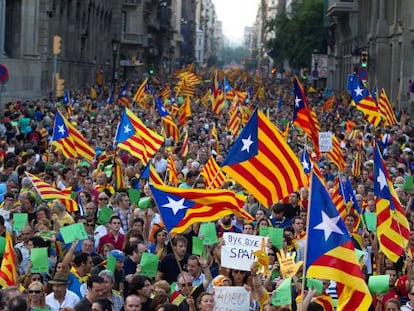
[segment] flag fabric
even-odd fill
[[[179,123],[183,126],[187,125],[187,120],[190,116],[191,118],[191,102],[190,97],[187,96],[183,103],[179,109],[178,111],[179,119]]]
[[[380,96],[379,101],[377,101],[378,105],[379,113],[380,111],[382,121],[384,126],[392,126],[397,124],[398,123],[390,102],[384,89],[382,87]]]
[[[33,185],[40,197],[45,200],[53,200],[57,199],[64,204],[69,212],[74,212],[78,210],[78,206],[75,200],[71,199],[70,193],[65,195],[65,192],[58,190],[34,175],[27,172],[26,171],[26,175],[30,178]]]
[[[89,97],[92,99],[96,99],[97,97],[97,93],[96,89],[92,86],[91,85]]]
[[[235,138],[238,134],[240,129],[241,123],[241,118],[239,112],[239,108],[236,108],[230,113],[230,117],[228,122],[226,126],[226,131],[231,132]]]
[[[167,136],[173,138],[174,141],[177,142],[179,141],[179,131],[177,126],[175,122],[171,116],[165,108],[162,102],[161,98],[157,98],[156,101],[156,107],[160,114]]]
[[[128,83],[126,83],[122,88],[119,94],[118,95],[118,104],[125,107],[130,108],[130,99],[128,95]]]
[[[226,215],[234,214],[252,222],[253,217],[243,209],[244,202],[244,198],[238,197],[234,192],[227,190],[182,189],[163,185],[150,185],[151,190],[163,220],[169,232],[179,234],[183,232],[194,223],[199,222],[205,222],[214,221]]]
[[[145,91],[146,86],[148,82],[148,77],[144,79],[144,80],[141,84],[136,91],[134,95],[133,100],[135,103],[139,103],[142,98],[144,97]]]
[[[356,231],[360,228],[362,220],[361,214],[362,214],[361,206],[359,206],[359,204],[356,198],[355,192],[351,183],[348,177],[347,178],[346,176],[344,181],[340,180],[341,185],[340,190],[344,192],[341,193],[343,197],[348,208],[348,213],[352,213],[355,215],[356,219],[354,226],[354,230]],[[362,242],[363,241],[359,241],[361,245]],[[356,239],[360,240],[360,237]]]
[[[223,90],[220,87],[217,75],[217,71],[216,70],[215,78],[213,84],[211,97],[212,107],[212,111],[218,115],[220,116],[225,105],[225,98]]]
[[[335,102],[335,95],[333,95],[327,99],[322,108],[323,111],[330,111],[332,108]]]
[[[106,98],[106,103],[109,104],[113,104],[114,100],[114,90],[112,89],[107,99]]]
[[[320,154],[319,143],[319,124],[316,117],[316,113],[312,109],[307,99],[302,86],[297,77],[295,75],[294,84],[295,100],[293,112],[293,120],[294,124],[302,129],[308,136],[312,142],[314,151],[318,159]]]
[[[69,122],[67,121],[67,128],[69,132],[69,134],[72,138],[78,157],[82,157],[90,161],[91,161],[95,158],[96,154],[95,150],[93,148],[83,135],[75,128],[76,127]]]
[[[290,124],[289,122],[287,123],[286,124],[284,131],[283,130],[282,134],[285,139],[285,141],[288,141],[289,135]]]
[[[354,102],[356,106],[356,108],[364,114],[367,121],[374,125],[376,128],[381,120],[381,116],[378,110],[377,105],[375,101],[371,96],[367,88],[363,84],[355,73],[350,80],[350,84],[349,86],[351,91],[351,95]]]
[[[331,192],[331,197],[334,204],[338,212],[338,213],[344,221],[348,212],[347,207],[345,200],[343,196],[344,191],[342,182],[341,182],[339,177],[336,177],[332,193]]]
[[[158,151],[164,141],[163,137],[157,133],[146,127],[142,121],[138,117],[134,115],[132,111],[125,107],[122,114],[120,123],[119,123],[115,139],[116,143],[118,147],[129,152],[133,156],[142,161],[144,165],[148,162],[151,157]]]
[[[115,190],[121,189],[125,189],[126,188],[125,175],[122,161],[120,157],[118,156],[116,156],[114,160],[114,186]]]
[[[332,137],[332,151],[328,152],[327,151],[327,155],[332,162],[336,165],[339,171],[340,171],[344,170],[345,166],[345,160],[342,149],[339,142],[338,138],[334,135]]]
[[[175,186],[177,186],[179,181],[178,179],[178,175],[176,167],[174,161],[173,157],[170,153],[167,158],[167,165],[168,177],[168,181],[171,183]]]
[[[73,139],[73,138],[69,133],[66,120],[65,119],[59,110],[57,110],[53,130],[52,139],[51,141],[53,146],[55,146],[57,150],[59,150],[65,158],[76,158],[78,155]]]
[[[188,154],[189,148],[189,139],[188,130],[186,127],[184,131],[184,136],[182,146],[181,153],[181,157],[185,158]]]
[[[210,157],[210,158],[204,166],[200,173],[203,176],[207,189],[216,189],[220,187],[223,183],[225,181],[225,177],[224,173],[220,170],[220,168],[214,158],[215,157]]]
[[[358,177],[361,175],[362,159],[362,150],[361,145],[359,145],[355,154],[352,165],[352,175],[356,177]]]
[[[220,153],[219,142],[217,131],[216,124],[214,123],[211,129],[210,134],[210,140],[214,139],[215,143],[215,150],[218,155]]]
[[[151,184],[163,185],[164,184],[163,181],[155,169],[153,165],[149,162],[148,162],[143,171],[142,171],[140,176],[139,179],[144,178]]]
[[[402,254],[403,255],[408,244],[410,233],[408,221],[394,188],[393,183],[386,168],[385,162],[382,158],[378,145],[376,143],[374,150],[374,192],[376,196],[377,229],[377,233],[380,249],[388,259],[396,263]]]
[[[326,279],[333,280],[340,284],[338,294],[338,303],[337,310],[368,310],[372,302],[372,298],[360,267],[351,238],[321,179],[314,172],[311,177],[310,202],[308,234],[306,257],[305,261],[306,265],[306,276],[311,278]],[[311,244],[308,237],[312,237],[312,242]]]
[[[305,149],[304,149],[301,156],[301,164],[303,168],[304,173],[306,174],[310,174],[312,166],[312,164],[309,155],[308,151]]]
[[[15,286],[18,284],[17,277],[17,267],[15,253],[12,238],[10,233],[6,229],[5,244],[4,252],[1,264],[0,279],[0,284],[4,290],[5,289],[10,286]]]
[[[262,112],[256,109],[249,121],[244,128],[233,145],[222,165],[222,170],[241,185],[255,197],[266,207],[270,206],[307,184],[306,176],[298,159],[283,137],[279,130],[268,120]],[[290,179],[285,177],[290,175]]]

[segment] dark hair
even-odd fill
[[[178,306],[174,304],[170,303],[165,303],[163,304],[158,306],[157,309],[158,310],[162,307],[164,311],[178,311],[180,310]]]
[[[109,299],[105,298],[98,298],[93,302],[99,304],[102,310],[105,311],[112,311],[112,303]]]
[[[129,286],[129,295],[134,294],[138,294],[138,290],[139,290],[145,287],[145,281],[147,281],[151,282],[151,279],[148,277],[141,275],[135,275],[132,279]]]
[[[14,297],[9,301],[8,306],[8,310],[13,311],[18,311],[27,310],[29,309],[29,305],[27,300],[23,295],[19,295]]]
[[[120,216],[116,215],[112,215],[109,220],[109,223],[112,223],[112,220],[116,219],[120,221],[121,221],[121,220]]]
[[[91,255],[85,252],[81,252],[77,254],[76,254],[74,259],[73,261],[75,265],[75,266],[79,267],[82,263],[87,263],[88,259],[90,256]]]
[[[180,235],[179,235],[177,236],[176,237],[172,239],[172,244],[173,246],[177,246],[178,241],[179,242],[183,242],[186,246],[187,244],[188,243],[186,238],[184,236]]]
[[[87,284],[87,288],[91,288],[93,287],[93,283],[97,283],[101,284],[104,283],[104,279],[100,276],[96,275],[92,275],[88,277]]]
[[[154,311],[158,308],[157,307],[161,305],[169,302],[169,295],[164,293],[159,293],[161,294],[156,294],[151,302],[150,307],[150,311]]]

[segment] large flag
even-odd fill
[[[179,131],[177,126],[175,122],[171,116],[165,108],[162,102],[161,98],[157,98],[156,101],[156,107],[160,114],[167,136],[173,138],[174,141],[177,142],[179,141]]]
[[[332,280],[339,283],[338,300],[338,310],[368,310],[372,302],[372,298],[360,267],[351,238],[322,181],[313,173],[311,179],[310,202],[308,236],[313,238],[311,244],[308,237],[305,264],[306,262],[306,276],[311,278],[326,279]]]
[[[78,156],[83,157],[88,160],[91,161],[95,158],[96,152],[90,144],[86,139],[71,123],[67,121],[67,126],[69,133],[73,140]]]
[[[350,80],[350,84],[349,86],[351,91],[351,95],[357,109],[363,113],[368,122],[372,123],[376,128],[381,120],[381,116],[378,110],[377,105],[375,101],[371,96],[367,88],[363,84],[355,73]]]
[[[134,95],[133,100],[135,103],[139,103],[142,98],[144,97],[145,91],[146,86],[148,81],[148,77],[146,78],[145,78],[141,85],[139,87]]]
[[[408,244],[410,233],[408,221],[405,215],[404,210],[400,203],[392,182],[381,155],[378,145],[375,145],[374,154],[374,192],[376,196],[377,229],[377,233],[380,249],[390,261],[397,262],[401,255],[403,255]]]
[[[63,191],[58,190],[34,175],[30,174],[31,173],[26,172],[26,174],[31,180],[34,187],[41,198],[45,200],[53,200],[57,199],[64,204],[69,212],[74,212],[78,210],[78,205],[76,201],[71,198],[70,193],[66,193]]]
[[[221,171],[217,163],[214,158],[215,157],[210,157],[210,158],[204,166],[200,173],[203,177],[207,187],[207,189],[216,189],[220,187],[225,180],[225,175]]]
[[[253,195],[262,204],[267,208],[307,184],[307,179],[300,162],[279,131],[266,117],[261,111],[256,110],[236,140],[222,165],[222,169],[226,173]]]
[[[199,222],[203,222],[214,221],[226,215],[233,214],[242,217],[248,221],[252,221],[253,217],[243,209],[244,199],[237,196],[234,192],[227,190],[184,189],[171,187],[163,185],[150,185],[150,187],[164,223],[170,232],[179,234],[183,232],[194,223]]]
[[[4,252],[1,264],[0,279],[0,284],[4,290],[5,289],[10,286],[15,286],[18,284],[17,277],[16,260],[13,244],[12,238],[9,232],[6,231],[6,235]]]
[[[388,98],[384,89],[382,87],[379,101],[377,101],[378,105],[379,112],[380,112],[384,127],[385,126],[392,126],[397,124],[398,123],[390,102]]]
[[[162,136],[146,127],[142,121],[138,117],[134,115],[132,111],[127,108],[124,108],[119,126],[118,127],[116,137],[115,139],[118,147],[129,152],[133,156],[137,158],[146,164],[149,160],[160,148],[164,140]]]
[[[179,119],[179,123],[183,126],[187,125],[187,120],[190,116],[191,118],[191,102],[190,97],[187,96],[178,111]]]
[[[52,143],[56,148],[56,149],[60,151],[65,158],[76,158],[78,155],[72,136],[70,135],[66,120],[60,112],[61,111],[57,111],[54,124],[52,138]]]
[[[295,101],[294,105],[293,114],[293,119],[294,125],[299,127],[307,134],[309,138],[312,142],[314,151],[318,158],[320,154],[319,143],[319,125],[315,112],[311,107],[308,101],[302,86],[297,77],[295,77],[294,82]]]

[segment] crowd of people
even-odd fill
[[[12,235],[16,260],[17,284],[2,289],[2,310],[84,310],[105,311],[109,310],[142,311],[156,310],[207,311],[214,309],[214,289],[219,286],[243,286],[250,293],[250,310],[296,310],[301,303],[303,310],[333,310],[337,295],[335,281],[323,280],[323,292],[318,294],[314,288],[307,289],[303,301],[301,295],[303,268],[293,277],[291,306],[272,306],[271,295],[283,279],[276,254],[280,250],[269,242],[266,249],[269,260],[270,276],[264,277],[258,273],[256,262],[246,271],[221,266],[220,258],[223,242],[206,247],[207,257],[192,254],[192,238],[199,235],[200,224],[193,224],[184,234],[173,236],[167,231],[154,201],[147,180],[139,177],[144,167],[142,163],[113,144],[122,109],[120,104],[106,100],[111,94],[107,87],[94,86],[97,93],[90,97],[89,91],[71,90],[69,102],[57,104],[49,99],[8,103],[0,127],[0,155],[2,162],[0,177],[0,235],[4,237],[7,230]],[[375,212],[373,165],[373,141],[380,141],[385,161],[410,224],[409,250],[414,252],[414,219],[413,205],[414,189],[405,187],[412,173],[414,142],[413,122],[407,112],[395,111],[400,124],[390,127],[374,127],[349,103],[350,99],[345,92],[338,92],[332,109],[322,109],[325,101],[322,91],[308,92],[308,98],[317,113],[321,131],[331,131],[339,140],[347,164],[342,172],[325,155],[319,160],[320,169],[329,191],[333,189],[336,176],[349,177],[363,213]],[[150,161],[161,178],[167,182],[167,155],[172,154],[179,178],[179,188],[208,188],[200,174],[203,166],[212,155],[218,164],[222,163],[236,137],[225,128],[229,119],[226,107],[220,116],[216,114],[200,99],[210,87],[211,82],[200,82],[191,101],[191,113],[187,126],[190,142],[188,155],[181,155],[182,143],[167,137],[163,146]],[[283,250],[287,253],[296,252],[296,261],[303,260],[307,237],[306,228],[309,188],[303,187],[267,210],[248,192],[245,208],[255,219],[252,223],[232,215],[222,217],[215,225],[219,239],[225,232],[259,235],[262,226],[283,228]],[[363,225],[355,227],[355,214],[348,213],[344,221],[356,247],[364,252],[362,269],[365,275],[389,274],[389,292],[375,296],[372,310],[401,310],[414,310],[414,290],[412,261],[408,255],[394,263],[387,259],[378,248],[375,232],[371,232]],[[292,121],[294,97],[291,80],[258,79],[253,77],[241,80],[235,72],[230,81],[241,90],[262,86],[265,93],[259,96],[252,95],[242,104],[249,111],[258,108],[266,112],[271,121],[283,132]],[[97,153],[94,162],[63,157],[51,144],[56,108],[64,111],[68,119],[84,136]],[[70,192],[78,203],[80,211],[72,212],[59,200],[45,201],[35,190],[27,172],[37,176],[57,189]],[[131,104],[131,110],[150,128],[161,134],[162,124],[152,102],[147,105]],[[31,254],[32,248],[48,247],[49,273],[32,273]],[[75,223],[83,223],[88,239],[67,244],[63,242],[60,228]],[[307,145],[306,137],[300,129],[290,126],[287,141],[299,158]],[[160,257],[156,277],[144,276],[139,263],[145,251]],[[173,77],[153,77],[149,79],[154,97],[160,96],[161,89],[176,82]],[[116,188],[112,166],[117,157],[122,161],[126,188]],[[26,212],[29,220],[21,230],[13,230],[13,215]],[[361,175],[353,176],[354,157],[362,149]],[[221,188],[242,191],[234,180],[226,179]],[[128,93],[131,98],[140,83],[128,83]],[[106,269],[110,255],[116,259],[115,270]],[[139,189],[139,199],[131,199],[128,188]],[[111,208],[110,217],[100,217],[100,212]],[[218,142],[210,134],[214,125],[217,130]],[[171,109],[174,102],[171,97],[166,103],[166,108]]]

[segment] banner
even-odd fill
[[[243,287],[232,286],[226,287],[218,286],[214,288],[214,311],[249,311],[250,297],[249,292]]]

